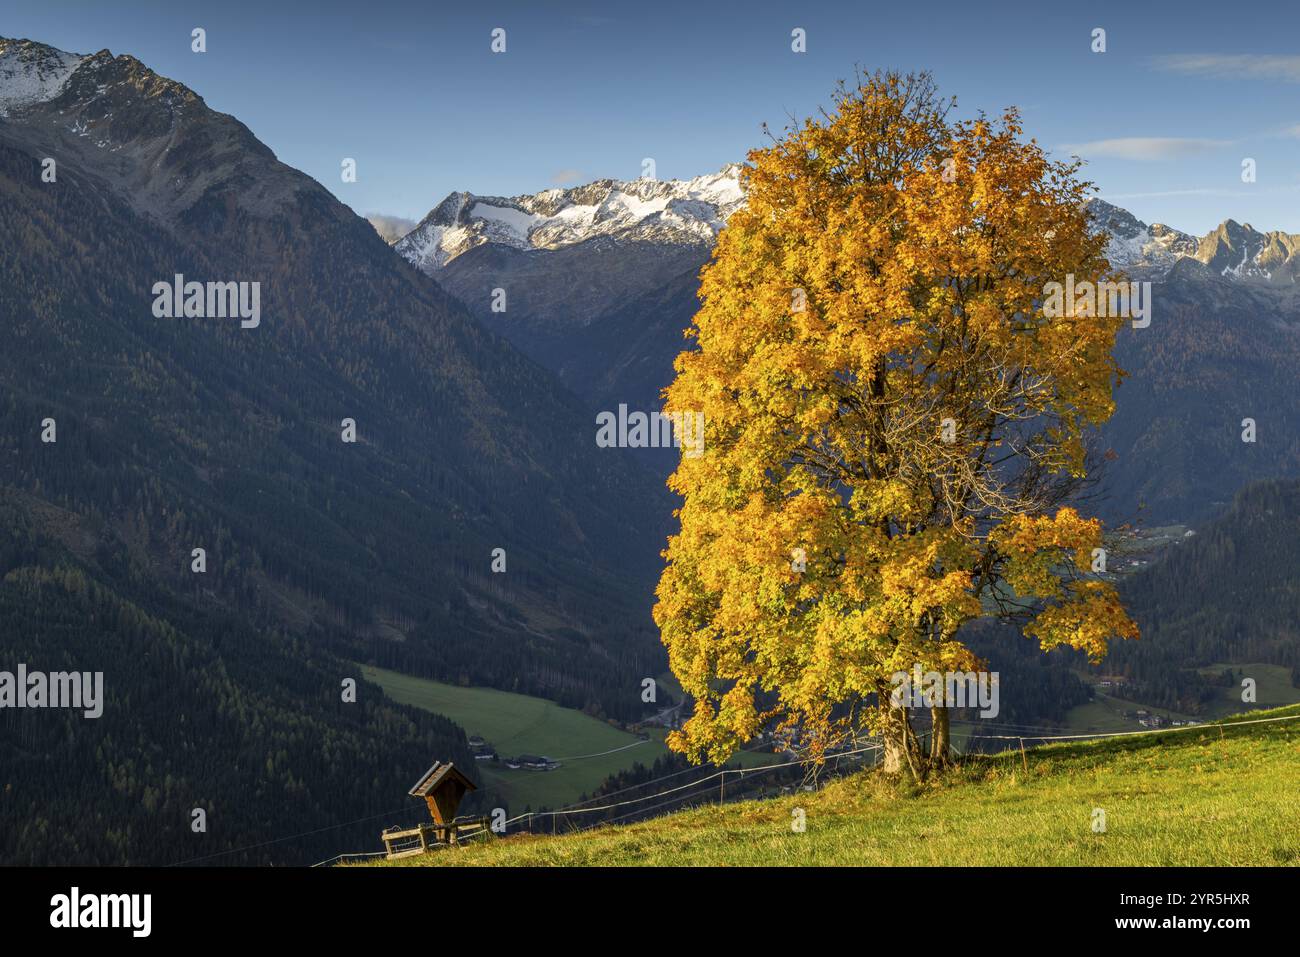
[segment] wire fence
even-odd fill
[[[675,794],[681,794],[714,781],[719,782],[720,802],[725,800],[724,788],[727,776],[752,777],[783,768],[806,764],[806,759],[797,759],[751,768],[724,768],[691,782],[645,795],[589,807],[584,806],[644,787],[653,782],[632,786],[549,811],[524,812],[492,828],[486,828],[463,839],[462,844],[492,834],[502,833],[512,824],[527,820],[530,832],[534,822],[548,818],[554,823],[588,813],[602,813],[636,805]],[[1216,727],[1224,729],[1242,726],[1300,720],[1300,714],[1277,717],[1134,731],[1055,735],[1036,735],[1020,733],[1008,735],[981,735],[980,739],[1041,742],[1134,737],[1155,734],[1170,734]],[[408,806],[399,812],[375,815],[349,822],[182,862],[191,863],[262,847],[399,813],[424,810],[417,806]],[[683,804],[680,798],[638,809],[585,827],[571,827],[568,832],[588,830],[664,807]],[[863,747],[827,755],[827,760],[836,762],[837,767],[830,772],[835,777],[840,759],[880,751],[884,745],[874,743]],[[325,866],[345,859],[384,856],[382,852],[355,854],[340,854],[311,866]],[[655,780],[662,782],[696,770],[689,768]],[[928,730],[917,737],[923,739],[929,734]],[[870,739],[858,738],[855,743]]]

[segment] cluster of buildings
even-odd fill
[[[508,769],[523,769],[539,771],[551,771],[561,767],[561,763],[549,757],[526,754],[508,758],[501,758],[493,746],[479,736],[475,735],[468,738],[468,746],[476,761],[488,761],[504,763]]]
[[[1125,711],[1123,717],[1135,720],[1144,727],[1155,729],[1165,727],[1180,727],[1197,725],[1201,723],[1194,720],[1177,720],[1142,709],[1134,711]]]
[[[524,754],[513,758],[505,759],[506,767],[512,769],[523,769],[539,771],[552,771],[561,767],[561,763],[546,756],[537,756]]]

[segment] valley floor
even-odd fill
[[[972,760],[939,782],[913,788],[891,784],[872,771],[831,782],[821,791],[769,800],[703,807],[639,823],[555,837],[518,835],[394,862],[406,866],[659,865],[663,866],[908,865],[998,866],[1069,865],[1207,866],[1300,865],[1300,706],[1291,706],[1179,731],[1077,744],[1060,744]],[[1279,717],[1289,720],[1250,724],[1240,722]],[[806,826],[802,834],[794,829],[801,811]]]

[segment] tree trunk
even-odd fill
[[[882,753],[882,768],[886,774],[893,776],[902,774],[907,769],[905,750],[907,745],[905,737],[892,716],[890,722],[882,731],[881,736],[883,748]]]
[[[884,772],[889,775],[909,774],[919,781],[918,762],[920,757],[915,736],[911,731],[906,708],[890,706],[889,693],[886,689],[880,696],[882,757],[881,766]]]
[[[950,762],[951,744],[950,732],[949,709],[943,706],[931,708],[932,724],[931,744],[929,759],[931,767],[940,768],[947,766]]]

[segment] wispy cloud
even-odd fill
[[[404,217],[394,216],[378,213],[369,213],[366,218],[386,242],[393,243],[411,231],[417,224],[412,220]]]
[[[552,184],[559,186],[567,185],[578,182],[584,179],[584,175],[580,170],[566,168],[555,171],[550,177]]]
[[[1058,149],[1064,152],[1084,157],[1115,158],[1142,161],[1161,161],[1175,159],[1206,152],[1228,145],[1233,141],[1199,138],[1152,137],[1127,137],[1061,145]]]
[[[1290,55],[1234,54],[1211,53],[1191,54],[1183,53],[1157,56],[1152,58],[1153,65],[1160,70],[1188,75],[1198,75],[1218,78],[1279,80],[1285,82],[1300,83],[1300,56]]]

